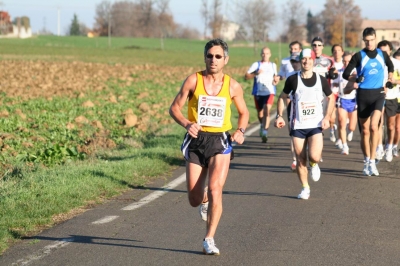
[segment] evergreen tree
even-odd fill
[[[75,13],[74,16],[70,26],[70,35],[73,36],[77,36],[81,35],[79,22],[78,19],[77,15]]]
[[[319,34],[319,26],[317,17],[314,17],[311,12],[310,9],[307,14],[307,20],[306,24],[307,32],[307,41],[310,42],[311,42],[311,40]]]

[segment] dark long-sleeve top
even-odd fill
[[[352,56],[352,57],[348,65],[344,71],[342,75],[344,79],[348,80],[349,77],[353,69],[361,65],[362,58],[361,54],[361,50]],[[386,66],[388,67],[388,71],[389,73],[393,73],[394,71],[394,67],[392,62],[390,58],[386,52],[383,52],[383,54]],[[369,58],[375,58],[378,53],[376,48],[372,51],[368,50],[364,48],[364,52],[366,53]]]

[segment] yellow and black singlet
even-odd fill
[[[231,110],[230,106],[232,102],[230,94],[230,76],[225,74],[222,87],[218,94],[215,96],[208,95],[205,89],[202,72],[197,72],[197,84],[193,96],[189,99],[188,108],[188,117],[189,121],[197,123],[202,126],[202,132],[226,132],[232,128],[231,119]]]

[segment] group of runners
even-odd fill
[[[353,132],[358,126],[361,134],[361,147],[364,157],[363,175],[379,175],[376,165],[382,149],[387,162],[398,156],[398,144],[400,136],[400,99],[399,95],[400,49],[391,56],[393,48],[389,42],[381,42],[376,46],[376,34],[374,28],[366,28],[363,32],[364,49],[354,54],[345,52],[339,43],[332,46],[332,57],[322,54],[324,43],[321,37],[315,37],[311,42],[312,47],[303,49],[302,44],[296,41],[289,44],[290,56],[282,60],[278,73],[276,63],[270,62],[271,52],[267,46],[261,50],[261,60],[253,63],[245,74],[245,79],[255,79],[252,91],[260,125],[260,135],[262,142],[268,142],[268,131],[271,121],[270,114],[276,92],[276,85],[284,80],[285,84],[277,102],[277,113],[274,124],[277,128],[283,128],[286,124],[283,114],[286,109],[293,161],[291,168],[296,171],[302,186],[298,199],[308,199],[310,195],[309,174],[313,181],[318,181],[322,175],[318,163],[322,160],[323,130],[330,129],[330,138],[345,156],[349,154],[349,147],[347,142],[352,140]],[[187,130],[181,148],[186,164],[186,179],[189,202],[191,206],[198,207],[201,218],[208,223],[203,243],[203,252],[208,255],[219,255],[220,251],[216,246],[214,237],[222,212],[222,191],[228,174],[230,162],[234,157],[232,142],[240,144],[244,143],[244,134],[249,121],[249,114],[240,83],[224,73],[224,67],[229,61],[228,45],[222,39],[213,39],[206,44],[204,50],[205,69],[187,77],[171,105],[170,114],[177,123]],[[232,131],[230,104],[235,104],[238,115],[237,127]],[[387,129],[386,143],[382,143],[381,136],[384,123]],[[187,102],[187,115],[183,115],[183,109]]]

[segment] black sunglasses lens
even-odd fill
[[[212,59],[214,56],[216,59],[220,59],[224,56],[217,54],[218,55],[208,54],[205,56],[209,59]]]

